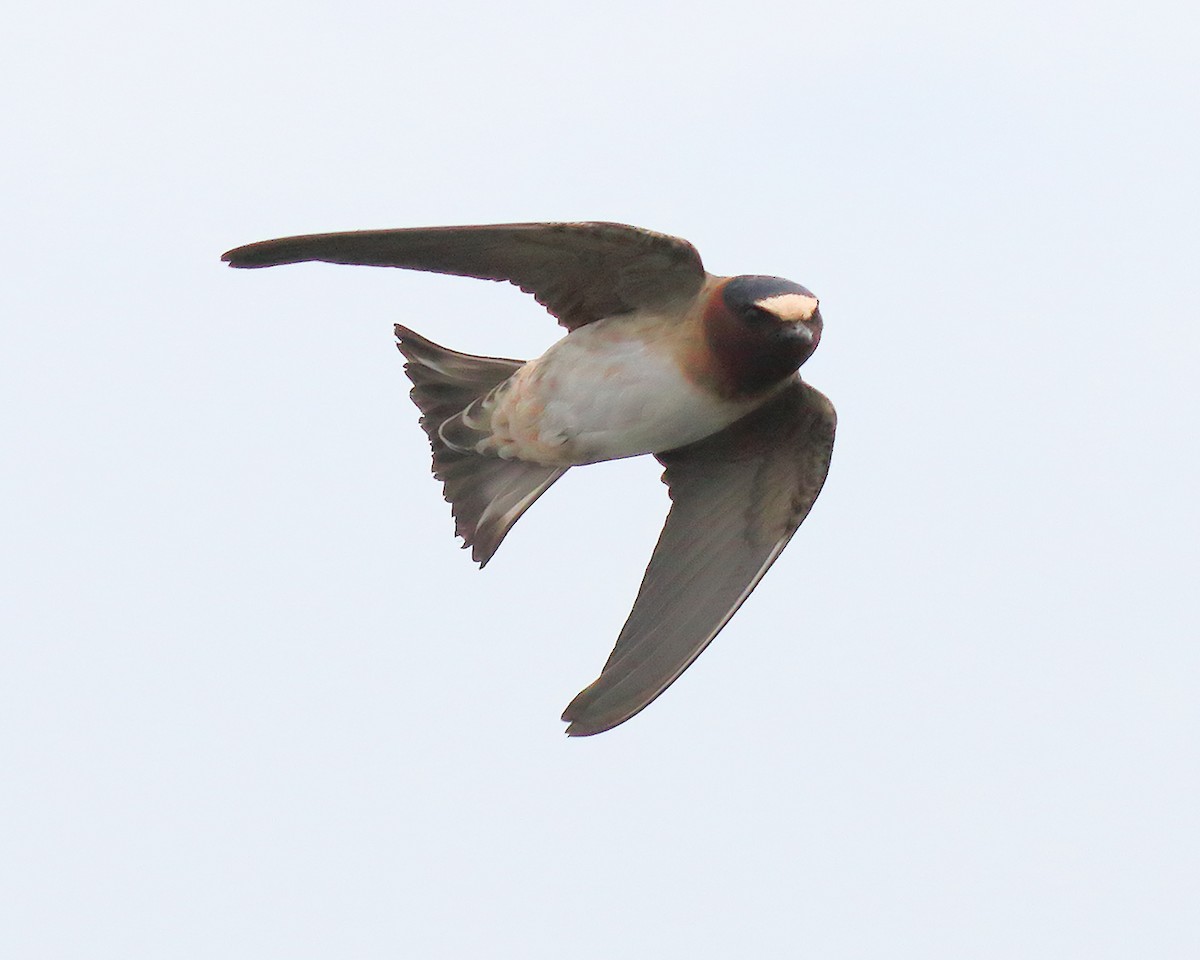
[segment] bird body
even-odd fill
[[[442,482],[464,544],[484,566],[521,514],[572,466],[651,453],[664,465],[672,506],[632,611],[599,678],[575,698],[564,713],[569,735],[589,735],[609,729],[639,712],[677,678],[732,617],[807,515],[826,477],[837,419],[830,402],[796,373],[820,342],[823,323],[815,295],[796,283],[771,276],[710,276],[690,243],[620,224],[584,223],[421,228],[288,237],[239,247],[223,256],[234,267],[261,267],[309,260],[397,267],[512,282],[534,295],[568,330],[568,334],[531,362],[459,354],[397,324],[397,340],[432,449],[434,475]]]
[[[477,452],[547,464],[570,466],[653,453],[689,444],[724,428],[758,404],[759,397],[729,399],[714,392],[696,372],[702,366],[694,360],[704,352],[700,317],[675,317],[656,309],[603,319],[576,329],[519,369],[509,380],[442,426],[442,439],[459,447],[484,425],[491,434],[478,442]]]

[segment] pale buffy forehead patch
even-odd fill
[[[817,308],[819,302],[816,298],[797,293],[788,292],[768,297],[758,300],[755,305],[774,314],[786,322],[803,322],[810,319]]]

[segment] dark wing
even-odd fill
[[[826,477],[833,445],[836,415],[826,397],[797,378],[775,399],[723,431],[691,445],[659,455],[673,503],[629,617],[599,678],[573,700],[564,713],[569,735],[584,736],[602,732],[632,717],[662,693],[695,659],[726,624],[772,564],[810,510]]]
[[[525,224],[398,229],[309,235],[264,241],[230,250],[221,258],[234,267],[252,268],[315,260],[335,263],[385,266],[511,282],[532,295],[569,329],[638,308],[696,295],[704,281],[705,272],[697,250],[684,240],[626,225],[607,223],[537,223]]]

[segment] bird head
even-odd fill
[[[745,395],[766,390],[795,373],[814,351],[819,343],[823,326],[818,299],[805,287],[782,278],[763,276],[737,276],[721,282],[712,292],[704,320],[706,337],[719,367],[728,392]]]

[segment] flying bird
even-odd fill
[[[819,344],[823,323],[817,297],[797,283],[771,276],[708,275],[694,246],[682,239],[615,223],[532,223],[344,232],[273,239],[238,247],[222,256],[234,268],[255,268],[307,261],[394,267],[514,283],[544,306],[569,332],[538,358],[527,362],[465,354],[439,345],[398,324],[395,330],[421,423],[433,449],[433,475],[442,482],[460,536],[483,567],[520,516],[571,467],[650,453],[661,462],[672,505],[629,616],[599,677],[574,698],[563,714],[569,736],[587,736],[608,730],[635,715],[662,693],[705,649],[749,595],[807,515],[826,479],[837,421],[832,404],[797,373]]]

